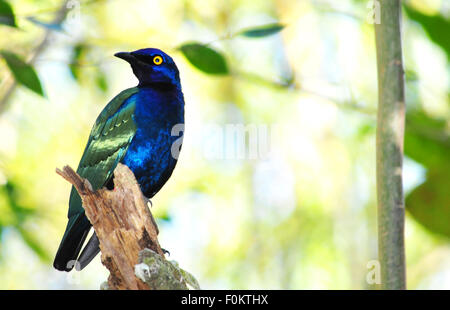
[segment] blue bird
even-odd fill
[[[128,62],[139,82],[136,87],[124,90],[111,100],[99,115],[93,127],[77,170],[79,175],[89,180],[95,190],[104,187],[113,188],[113,171],[119,162],[125,164],[133,171],[143,193],[147,198],[151,198],[160,190],[170,177],[177,162],[177,153],[180,149],[183,135],[182,130],[184,123],[184,101],[178,69],[172,58],[160,50],[152,47],[131,52],[116,52],[115,56]],[[91,227],[83,209],[81,199],[76,190],[72,187],[69,203],[68,223],[54,261],[54,268],[63,271],[70,271],[75,265],[80,271],[100,252],[98,239],[95,232],[80,254],[82,246]]]

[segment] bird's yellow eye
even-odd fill
[[[158,55],[153,58],[153,62],[155,65],[159,65],[162,64],[163,60],[161,56]]]

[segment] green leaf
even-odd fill
[[[427,15],[420,12],[412,8],[411,6],[405,5],[404,8],[409,18],[419,23],[423,28],[431,40],[445,50],[448,58],[450,61],[450,37],[449,33],[450,25],[450,20],[441,15]]]
[[[211,48],[201,44],[197,43],[188,43],[184,44],[179,48],[188,61],[194,66],[198,69],[206,73],[211,74],[225,74],[229,73],[226,61],[223,55]]]
[[[450,207],[448,191],[450,187],[450,178],[448,177],[450,170],[450,135],[447,128],[447,124],[448,120],[434,118],[427,115],[424,111],[419,110],[417,111],[409,111],[406,118],[405,145],[405,155],[406,155],[426,167],[427,171],[426,181],[421,185],[414,189],[406,198],[406,208],[411,216],[418,222],[430,231],[439,235],[445,236],[450,238]]]
[[[17,28],[16,22],[12,7],[11,6],[8,2],[1,0],[0,1],[0,24],[1,24]]]
[[[28,88],[39,95],[44,96],[41,84],[39,78],[36,73],[33,67],[23,61],[20,57],[13,53],[6,51],[0,51],[0,55],[4,58],[8,66],[17,82]]]
[[[272,23],[274,24],[270,24],[249,28],[245,29],[239,32],[238,35],[240,35],[251,38],[258,38],[272,35],[278,33],[286,26],[278,23]]]
[[[448,165],[436,170],[427,172],[427,181],[412,191],[405,199],[406,209],[413,218],[431,232],[450,238],[450,208],[449,197],[450,179],[448,176],[450,170],[450,166]]]

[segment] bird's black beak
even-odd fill
[[[130,63],[131,63],[137,60],[136,59],[131,53],[127,52],[121,52],[114,54],[114,56],[122,59]]]

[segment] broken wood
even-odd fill
[[[151,289],[156,287],[150,287],[135,275],[135,265],[139,263],[139,253],[146,248],[150,249],[161,257],[168,264],[172,264],[164,259],[164,253],[159,244],[157,237],[158,229],[147,204],[148,200],[142,193],[132,171],[126,166],[119,163],[114,172],[114,190],[109,190],[104,188],[94,191],[88,180],[81,177],[69,166],[65,166],[62,171],[57,168],[56,172],[72,184],[81,196],[86,215],[93,226],[100,242],[101,256],[102,262],[110,272],[108,283],[108,289]],[[184,283],[184,279],[179,280]]]

